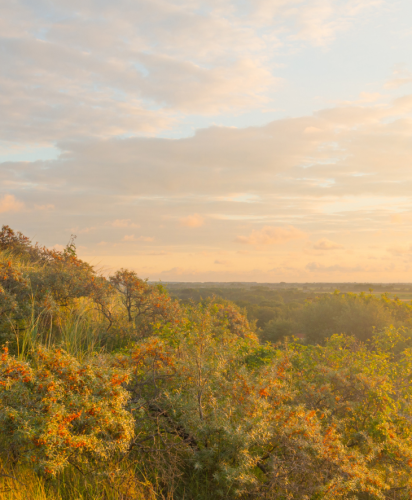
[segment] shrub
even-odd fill
[[[220,309],[211,303],[206,307],[201,305],[188,311],[188,316],[176,325],[161,326],[156,332],[156,337],[139,344],[128,355],[116,357],[116,364],[132,367],[133,373],[129,387],[139,435],[134,447],[136,460],[151,462],[156,451],[166,462],[179,464],[182,477],[180,488],[190,496],[201,498],[194,485],[201,484],[223,498],[308,498],[337,499],[360,498],[363,493],[377,499],[385,499],[385,492],[401,488],[409,492],[408,474],[412,463],[409,447],[401,441],[410,437],[409,411],[406,404],[392,395],[396,384],[382,386],[382,379],[370,371],[371,365],[365,363],[366,348],[352,348],[351,357],[355,378],[348,377],[346,386],[332,389],[332,382],[338,384],[348,368],[349,358],[342,360],[342,344],[334,339],[325,347],[292,346],[282,352],[270,346],[262,347],[247,330],[241,335],[232,333],[224,318],[219,318]],[[395,437],[388,449],[381,438],[380,423]],[[401,374],[409,355],[405,351],[403,362],[391,366]],[[396,474],[391,469],[394,457],[399,457],[400,467]],[[158,460],[154,469],[161,478],[165,467]],[[379,341],[390,345],[392,341],[389,331]],[[347,405],[350,409],[344,417],[339,414]],[[353,430],[358,421],[363,423],[358,432]],[[399,396],[409,401],[408,391]],[[392,411],[393,405],[400,405],[398,413]]]
[[[409,498],[412,493],[412,411],[410,403],[412,396],[412,387],[409,381],[412,362],[412,338],[406,330],[391,328],[375,333],[366,344],[354,338],[343,335],[335,335],[323,346],[294,346],[296,355],[292,357],[295,370],[294,387],[297,391],[296,402],[323,416],[322,422],[340,436],[341,446],[349,457],[353,451],[367,466],[368,471],[365,477],[355,466],[348,476],[360,482],[369,477],[375,491],[371,498],[400,498]]]
[[[30,312],[31,298],[30,281],[10,260],[5,263],[0,263],[0,340],[4,341],[9,340],[15,329],[21,326],[23,320],[29,316]]]
[[[0,363],[0,427],[2,431],[3,453],[7,453],[16,461],[31,464],[37,471],[54,475],[70,463],[83,470],[101,460],[107,460],[117,452],[125,452],[133,436],[133,421],[131,415],[124,409],[128,399],[128,394],[122,386],[128,379],[128,374],[124,371],[104,366],[104,359],[96,359],[83,364],[59,349],[36,348],[30,363],[19,360],[9,355],[5,346]]]

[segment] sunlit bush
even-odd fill
[[[86,468],[102,460],[107,460],[117,452],[125,452],[133,436],[133,423],[131,415],[125,409],[129,395],[122,386],[128,379],[128,374],[124,371],[105,366],[104,359],[95,358],[83,364],[60,350],[39,348],[34,352],[31,361],[21,361],[9,355],[5,346],[0,363],[0,422],[2,446],[2,452],[15,461],[31,464],[37,471],[54,475],[69,464],[82,468]]]

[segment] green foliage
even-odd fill
[[[10,260],[6,262],[0,262],[0,339],[5,342],[8,338],[8,334],[14,325],[18,325],[24,318],[28,317],[30,310],[30,281]]]
[[[396,300],[364,294],[326,294],[304,304],[293,292],[287,300],[274,299],[274,307],[260,303],[258,310],[266,318],[257,338],[254,321],[249,322],[238,305],[221,298],[182,303],[172,300],[161,285],[152,285],[124,268],[107,279],[77,257],[73,238],[63,252],[55,252],[39,247],[6,226],[0,234],[0,331],[4,344],[0,364],[0,460],[8,465],[0,481],[20,485],[14,478],[30,476],[35,489],[23,488],[19,498],[95,499],[166,498],[170,500],[197,499],[350,500],[407,499],[412,497],[412,363],[411,306]],[[272,343],[299,333],[305,333],[310,343]]]
[[[395,329],[384,331],[367,346],[345,336],[335,336],[323,347],[292,345],[281,351],[269,346],[259,346],[252,334],[243,336],[233,335],[224,323],[216,322],[216,307],[211,302],[207,308],[201,305],[191,310],[189,317],[171,331],[170,327],[157,331],[157,337],[138,346],[128,355],[118,359],[119,363],[133,366],[133,378],[130,387],[140,412],[138,424],[140,442],[151,437],[160,449],[165,445],[185,460],[183,471],[197,477],[201,483],[214,485],[214,494],[223,498],[246,498],[250,496],[272,498],[360,498],[363,494],[384,499],[386,493],[401,488],[408,496],[412,491],[409,479],[412,462],[412,448],[409,444],[412,431],[409,384],[398,391],[406,374],[412,368],[408,335]],[[390,384],[383,379],[387,370],[392,374]],[[184,483],[186,493],[193,486]]]
[[[295,378],[295,386],[298,391],[295,400],[322,415],[324,424],[335,429],[347,450],[353,450],[367,460],[368,468],[375,477],[375,487],[379,487],[372,498],[379,498],[396,491],[405,491],[405,496],[400,498],[409,498],[412,487],[411,477],[412,457],[412,411],[411,407],[412,387],[409,382],[412,368],[412,338],[406,330],[391,328],[375,335],[366,343],[362,343],[354,338],[336,334],[327,342],[325,347],[301,346],[292,347],[297,354],[293,357],[293,365],[299,376]],[[353,468],[352,476],[358,472]]]
[[[59,315],[61,308],[66,308],[73,305],[81,298],[90,296],[90,283],[95,274],[93,268],[76,257],[74,244],[72,240],[62,252],[54,251],[30,244],[29,240],[20,233],[15,233],[7,226],[3,226],[0,236],[0,249],[4,249],[0,255],[0,338],[13,342],[26,330],[33,324],[33,317],[37,318],[44,328],[50,327],[54,318]]]

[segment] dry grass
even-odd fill
[[[130,472],[125,471],[118,480],[112,482],[87,479],[72,468],[68,468],[60,477],[48,481],[31,470],[26,468],[14,468],[0,465],[0,500],[7,500],[155,500],[162,497],[157,496],[152,485],[149,481],[140,481]]]

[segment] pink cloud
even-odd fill
[[[180,219],[180,225],[193,228],[199,227],[203,225],[204,223],[204,217],[196,213],[196,214],[185,217]]]
[[[24,209],[25,207],[24,203],[17,200],[14,195],[10,195],[8,194],[3,197],[0,201],[0,213],[14,212],[18,212]]]

